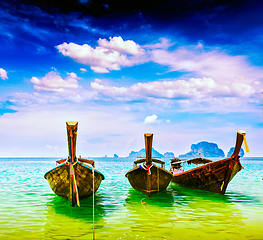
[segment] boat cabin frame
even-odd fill
[[[133,169],[134,168],[136,168],[138,164],[142,163],[146,161],[146,158],[144,157],[137,157],[136,159],[138,160],[134,161]],[[161,168],[165,169],[165,162],[161,160],[161,157],[160,159],[156,158],[152,158],[152,160],[151,158],[152,162],[157,163],[161,165]]]

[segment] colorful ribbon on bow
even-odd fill
[[[70,162],[66,162],[65,165],[68,165],[70,168],[70,177],[72,177],[73,186],[74,194],[75,192],[76,203],[79,208],[80,205],[79,201],[79,197],[78,190],[76,180],[74,169],[74,165],[78,163],[76,162],[72,164]]]
[[[152,163],[149,165],[145,164],[147,163],[142,163],[144,164],[139,165],[140,168],[148,171],[148,175],[152,175],[151,174],[150,168],[154,165]]]

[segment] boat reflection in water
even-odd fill
[[[73,208],[68,204],[67,200],[58,196],[52,196],[47,203],[45,215],[46,220],[45,229],[45,239],[59,239],[68,239],[77,239],[92,239],[93,231],[93,198],[88,198],[81,201],[81,206],[78,208]],[[106,222],[105,217],[106,214],[104,204],[104,199],[97,192],[94,197],[94,215],[95,233],[100,232],[104,227]]]
[[[164,208],[168,207],[172,207],[174,204],[174,199],[172,189],[171,189],[168,187],[167,189],[163,191],[158,193],[151,196],[151,198],[145,198],[145,196],[144,194],[133,189],[130,189],[125,200],[125,201],[124,205],[129,208],[133,208],[133,206],[142,204],[142,202],[145,202],[150,205],[160,207],[160,208],[164,207]]]

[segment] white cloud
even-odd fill
[[[133,41],[129,40],[125,41],[120,37],[112,37],[109,42],[105,39],[99,39],[98,42],[99,46],[94,49],[89,44],[80,45],[73,43],[64,43],[57,46],[58,51],[62,53],[63,55],[71,58],[77,62],[91,67],[94,72],[102,73],[106,73],[112,70],[120,70],[124,66],[131,66],[147,61],[149,61],[142,57],[144,50],[137,44]]]
[[[158,122],[157,121],[157,115],[153,114],[154,115],[148,116],[146,117],[144,121],[145,124],[150,124]]]
[[[87,69],[83,68],[80,68],[80,71],[83,72],[87,72]]]
[[[113,100],[121,102],[132,101],[139,102],[143,105],[152,104],[155,108],[168,109],[177,109],[178,112],[207,112],[211,113],[244,112],[257,112],[261,102],[260,96],[256,95],[258,85],[252,86],[247,84],[237,83],[232,83],[230,82],[225,84],[216,83],[212,78],[192,78],[188,80],[180,80],[158,81],[142,83],[137,83],[128,87],[121,87],[109,86],[101,81],[97,80],[91,83],[91,88],[97,92],[97,99],[109,100]]]
[[[5,70],[2,68],[0,68],[0,78],[2,78],[4,80],[8,79],[6,70]]]
[[[74,90],[66,90],[63,92],[34,92],[33,94],[27,93],[21,93],[17,92],[10,94],[9,98],[8,100],[13,103],[17,106],[21,106],[42,105],[46,105],[50,104],[54,105],[61,104],[66,101],[68,101],[72,103],[78,103],[78,104],[83,102],[93,100],[97,98],[97,92],[93,91],[89,91],[85,89],[80,89],[76,90],[72,89]]]
[[[172,43],[171,40],[170,40],[166,38],[162,38],[158,39],[161,41],[159,43],[151,44],[144,45],[143,47],[150,49],[167,49],[175,44],[176,43]]]
[[[78,81],[79,77],[73,72],[67,74],[68,76],[64,79],[56,72],[52,71],[47,74],[42,78],[32,77],[31,81],[34,85],[35,92],[32,94],[28,93],[16,92],[10,94],[8,100],[17,106],[28,106],[37,105],[56,104],[60,104],[66,101],[74,103],[80,103],[86,101],[93,100],[97,98],[97,92],[93,90],[86,89],[79,86]]]
[[[135,100],[149,98],[178,99],[192,99],[196,98],[219,97],[228,97],[232,96],[239,97],[249,97],[253,95],[256,90],[249,85],[240,83],[229,83],[225,85],[220,84],[216,83],[213,79],[209,78],[192,78],[188,80],[153,81],[155,82],[139,83],[135,84],[129,87],[116,87],[106,86],[101,83],[97,82],[92,82],[91,87],[106,96],[114,98],[116,97],[121,98],[124,100]]]
[[[34,90],[35,90],[39,92],[43,91],[54,92],[64,92],[67,90],[80,88],[79,84],[78,86],[77,75],[74,73],[68,73],[69,76],[63,80],[60,75],[59,75],[55,72],[52,71],[47,74],[43,78],[39,79],[37,77],[33,77],[32,76],[31,81],[34,85]]]
[[[96,67],[91,66],[91,68],[90,66],[91,70],[95,71],[93,72],[102,73],[107,73],[111,72],[106,69],[108,68]]]
[[[199,43],[195,46],[179,47],[173,51],[161,50],[157,49],[152,51],[151,59],[152,61],[162,65],[169,66],[171,71],[188,72],[185,76],[187,75],[196,78],[211,78],[218,84],[222,85],[232,83],[252,85],[255,82],[262,82],[263,68],[256,67],[249,64],[244,56],[232,56],[218,50],[205,50]]]
[[[70,78],[75,79],[79,78],[78,77],[75,73],[71,72],[72,73],[66,73],[68,74]],[[71,88],[71,87],[70,86],[70,88]],[[75,88],[75,87],[74,86],[74,88]]]
[[[118,36],[120,37],[110,37],[110,41],[108,41],[105,39],[100,39],[98,40],[98,44],[102,47],[106,49],[115,51],[121,53],[128,53],[132,55],[140,55],[144,54],[144,50],[137,44],[133,41],[129,40],[125,41],[123,41],[122,37]]]
[[[58,151],[59,149],[59,147],[57,146],[52,146],[48,144],[44,147],[49,151]]]
[[[255,114],[259,110],[257,106],[260,106],[260,101],[256,99],[245,98],[229,97],[218,98],[208,97],[209,98],[195,99],[196,100],[186,99],[178,100],[177,103],[179,104],[180,108],[179,112],[189,112],[196,113],[194,112],[213,113],[222,113],[222,114],[234,112],[245,113],[250,113],[254,112]]]

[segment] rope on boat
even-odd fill
[[[224,181],[223,181],[221,186],[220,189],[222,191],[224,185]]]
[[[78,190],[75,176],[74,167],[73,167],[77,162],[75,163],[70,165],[72,176],[73,186],[75,194],[77,204],[78,208],[80,206],[79,199]]]
[[[94,174],[94,167],[92,167],[93,182],[93,240],[95,240],[95,216],[94,218],[95,214],[95,208],[94,204],[95,206],[94,201],[95,203],[94,198],[94,184],[95,186],[94,181],[94,177],[95,179]]]
[[[77,160],[75,163],[65,162],[64,164],[68,166],[69,166],[70,170],[70,175],[72,176],[73,188],[75,195],[78,208],[80,206],[79,199],[78,190],[76,180],[74,169],[74,164],[75,166],[78,162]]]
[[[151,214],[147,208],[146,208],[144,204],[147,203],[142,201],[146,198],[143,198],[141,201],[141,203],[144,208],[148,213],[150,215],[155,218],[157,218],[161,220],[163,223],[163,219],[160,218]],[[173,222],[170,220],[169,220],[166,222],[173,224],[171,225],[175,225],[175,222]]]
[[[159,194],[159,168],[157,166],[157,182],[158,192]]]
[[[142,202],[145,198],[144,197],[141,201],[141,203],[142,205],[148,213],[150,215],[153,217],[157,218],[161,219],[160,218],[155,216],[151,214],[147,208],[146,208],[144,204],[147,202]]]
[[[263,181],[263,177],[254,172],[247,168],[242,165],[242,169],[243,168],[247,170],[261,178]]]
[[[150,215],[155,218],[161,219],[163,221],[162,219],[156,216],[152,215],[149,211],[145,206],[144,204],[147,203],[142,201],[146,198],[143,198],[141,201],[141,203],[144,208],[148,213]],[[168,222],[174,225],[176,223],[169,220],[166,222]]]

